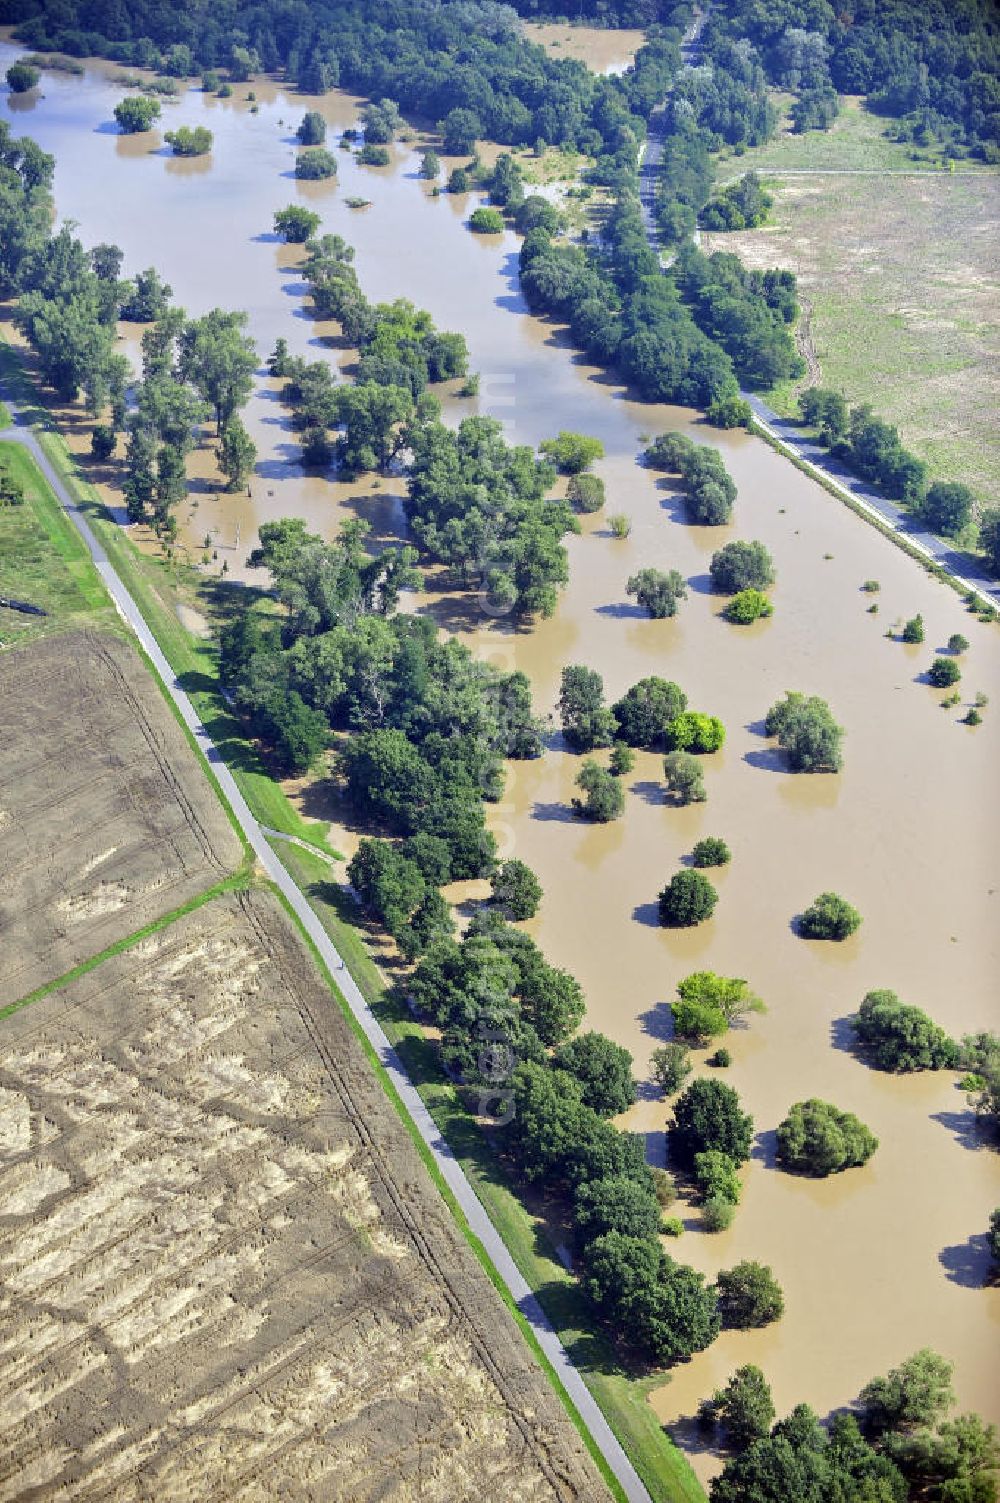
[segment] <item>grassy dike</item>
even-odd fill
[[[705,1494],[684,1453],[670,1440],[647,1401],[648,1391],[662,1383],[662,1377],[630,1378],[609,1341],[596,1329],[586,1300],[549,1241],[513,1190],[490,1142],[465,1107],[441,1066],[437,1051],[407,1009],[390,991],[357,928],[357,909],[345,886],[336,880],[326,862],[308,852],[281,841],[275,848],[334,942],[480,1200],[626,1451],[656,1503],[704,1503]]]
[[[113,629],[120,624],[87,550],[28,453],[17,444],[0,442],[0,465],[24,491],[23,503],[0,507],[0,595],[28,602],[46,611],[44,618],[5,611],[0,641],[3,646],[29,641],[62,625],[91,624]]]
[[[317,912],[490,1217],[563,1342],[656,1503],[704,1503],[705,1495],[685,1456],[666,1435],[645,1396],[662,1378],[633,1378],[623,1371],[611,1344],[594,1329],[587,1304],[576,1283],[511,1188],[491,1146],[443,1072],[434,1048],[405,1008],[391,996],[357,926],[355,905],[324,857],[282,840],[275,850]],[[214,645],[191,635],[175,611],[179,584],[204,584],[196,570],[143,555],[108,517],[96,489],[84,478],[45,406],[40,404],[16,352],[0,343],[0,375],[23,406],[49,460],[76,501],[145,618],[259,822],[336,857],[316,825],[303,820],[265,768],[220,693]],[[514,1317],[582,1435],[616,1500],[625,1498],[532,1334],[453,1200],[426,1147],[330,975],[313,952],[320,969],[352,1025],[463,1232]],[[245,871],[225,881],[178,910],[4,1010],[1,1017],[46,995],[225,890],[246,884]],[[45,483],[35,486],[74,552],[93,577],[92,611],[107,604],[105,592],[84,548]]]

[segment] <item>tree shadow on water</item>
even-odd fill
[[[665,1433],[687,1454],[709,1455],[721,1459],[728,1454],[725,1446],[720,1443],[718,1426],[701,1424],[697,1413],[678,1416],[677,1420],[668,1425],[663,1426]]]
[[[961,1112],[944,1111],[930,1114],[930,1118],[948,1129],[959,1144],[974,1151],[985,1149],[991,1146],[988,1134],[983,1124],[975,1112],[971,1108]]]
[[[767,1168],[772,1169],[776,1168],[777,1162],[776,1154],[777,1150],[777,1135],[775,1130],[765,1130],[756,1134],[753,1148],[751,1152],[751,1158],[762,1162]]]
[[[988,1236],[985,1232],[970,1236],[965,1242],[945,1247],[940,1252],[938,1257],[949,1281],[967,1288],[981,1288],[997,1281],[996,1265],[990,1253]]]
[[[743,755],[743,761],[753,767],[773,773],[788,774],[788,767],[783,753],[778,748],[750,750]]]
[[[674,1037],[673,1014],[669,1004],[665,1002],[658,1002],[645,1011],[639,1014],[638,1019],[642,1032],[659,1040],[672,1041]]]
[[[660,928],[660,923],[658,902],[649,902],[637,905],[633,910],[632,915],[633,920],[649,927]]]
[[[577,818],[569,804],[558,802],[548,802],[536,801],[532,807],[531,818],[543,822],[576,823]],[[581,825],[585,822],[579,821]]]
[[[625,602],[613,602],[594,607],[595,613],[617,619],[635,619],[646,618],[647,614],[644,608],[636,604]]]
[[[863,1054],[859,1047],[857,1035],[851,1023],[851,1015],[832,1020],[830,1027],[831,1044],[833,1048],[851,1055],[856,1058],[863,1059]]]

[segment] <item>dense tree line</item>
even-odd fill
[[[768,389],[776,383],[803,374],[806,368],[795,347],[790,328],[798,314],[795,275],[787,270],[752,270],[744,266],[737,256],[719,251],[708,257],[689,244],[678,256],[675,273],[679,287],[689,301],[700,328],[729,355],[739,380],[750,389]]]
[[[701,525],[723,525],[731,520],[733,503],[737,493],[735,484],[726,469],[720,453],[710,446],[697,444],[681,433],[672,432],[660,436],[643,453],[643,460],[649,467],[679,476],[690,520]]]
[[[712,154],[724,145],[743,148],[764,143],[774,131],[778,116],[768,95],[766,76],[759,56],[750,41],[716,37],[706,30],[707,61],[678,75],[667,102],[662,126],[663,150],[656,188],[655,215],[661,237],[666,245],[680,245],[689,241],[710,198],[714,172]]]
[[[764,190],[756,173],[751,172],[745,174],[734,183],[716,193],[701,212],[700,221],[702,228],[718,231],[734,231],[758,227],[765,222],[773,202],[772,196]]]
[[[401,299],[389,304],[370,304],[361,289],[353,263],[354,250],[335,234],[307,241],[303,270],[317,318],[337,320],[347,341],[360,351],[354,384],[336,384],[329,364],[290,359],[282,349],[270,363],[274,375],[286,377],[285,397],[293,406],[307,464],[324,465],[335,459],[347,471],[382,469],[403,460],[408,486],[406,505],[412,531],[425,556],[446,565],[457,586],[483,590],[492,611],[550,615],[569,573],[563,535],[578,528],[569,501],[549,498],[556,470],[526,447],[506,445],[499,422],[485,417],[467,418],[454,432],[438,421],[439,407],[426,388],[467,373],[469,355],[462,335],[438,331],[428,313]],[[581,436],[562,435],[564,443]]]
[[[533,716],[527,680],[519,673],[504,675],[477,661],[458,641],[439,642],[429,619],[396,613],[401,590],[417,583],[414,548],[387,548],[373,558],[364,551],[365,525],[348,523],[335,543],[325,543],[296,518],[264,524],[251,563],[270,569],[275,597],[284,609],[280,621],[250,609],[225,630],[222,643],[222,674],[235,699],[252,717],[278,697],[295,695],[322,720],[324,733],[350,732],[341,749],[347,796],[360,812],[400,838],[431,834],[444,843],[448,857],[438,884],[454,877],[490,875],[494,845],[484,828],[481,799],[500,797],[504,757],[534,757],[541,753],[541,726]]]
[[[867,95],[870,107],[897,120],[897,138],[926,144],[936,139],[958,156],[970,152],[992,161],[1000,160],[1000,91],[996,82],[1000,68],[1000,17],[987,0],[864,0],[844,9],[822,0],[792,5],[786,0],[725,0],[712,8],[707,34],[709,46],[724,39],[747,39],[758,48],[771,81],[784,89],[799,90],[812,109],[833,91]]]
[[[867,1383],[851,1409],[836,1413],[825,1428],[807,1405],[800,1404],[772,1427],[774,1410],[769,1388],[757,1368],[740,1368],[728,1385],[704,1405],[701,1418],[706,1425],[723,1424],[724,1444],[730,1455],[721,1474],[708,1486],[711,1503],[842,1503],[902,1503],[919,1498],[927,1503],[996,1503],[996,1474],[1000,1459],[996,1429],[971,1413],[947,1418],[956,1401],[951,1385],[952,1363],[924,1348],[884,1376]]]
[[[537,20],[566,18],[575,22],[607,27],[640,28],[651,26],[659,20],[664,9],[671,10],[670,5],[664,7],[660,0],[511,0],[514,9],[526,19]]]
[[[639,124],[666,88],[660,41],[652,41],[641,64],[627,77],[599,77],[575,60],[557,58],[525,39],[515,11],[487,0],[458,0],[442,7],[431,0],[318,0],[307,7],[293,0],[264,5],[255,0],[225,0],[209,8],[187,1],[170,7],[155,0],[87,0],[68,9],[54,0],[8,0],[3,18],[20,22],[19,33],[29,47],[55,47],[75,57],[97,53],[132,65],[164,68],[180,48],[189,72],[226,69],[235,81],[256,71],[282,71],[308,93],[340,85],[376,101],[391,100],[401,109],[444,123],[458,110],[468,119],[469,135],[509,144],[562,143],[599,155],[614,150],[615,134],[635,116]],[[679,36],[691,13],[688,4],[670,8],[670,35]]]
[[[462,1083],[477,1089],[510,1088],[513,1100],[509,1121],[497,1135],[498,1147],[513,1176],[571,1203],[578,1268],[586,1293],[615,1336],[644,1359],[662,1365],[688,1356],[710,1343],[721,1327],[718,1293],[698,1273],[668,1257],[660,1247],[661,1200],[668,1181],[647,1166],[642,1138],[616,1128],[609,1119],[636,1101],[636,1088],[628,1052],[599,1033],[573,1034],[584,1014],[583,994],[573,977],[546,964],[532,941],[490,910],[475,917],[462,941],[443,937],[430,947],[406,985],[421,1015],[441,1029],[443,1058]],[[702,1164],[707,1184],[713,1166]]]
[[[568,560],[562,537],[579,528],[568,501],[549,497],[555,471],[525,446],[510,446],[504,440],[500,423],[486,416],[463,419],[455,432],[436,421],[417,426],[412,430],[406,505],[414,535],[431,556],[445,563],[460,584],[482,590],[490,610],[551,615],[556,603],[558,587],[568,580]]]
[[[536,311],[549,313],[568,324],[575,341],[598,363],[617,367],[647,399],[705,407],[738,393],[738,385],[729,356],[700,329],[672,278],[661,273],[656,255],[648,244],[632,177],[628,178],[604,227],[599,251],[557,242],[550,231],[539,227],[527,233],[520,252],[521,286],[528,304]]]
[[[136,0],[110,10],[103,0],[79,6],[71,25],[52,0],[13,0],[30,45],[54,45],[76,55],[94,51],[135,63],[164,67],[182,46],[193,69],[228,66],[232,75],[283,68],[303,88],[315,92],[339,83],[377,100],[439,121],[448,150],[467,151],[480,136],[508,144],[548,142],[572,146],[595,157],[593,178],[613,188],[617,202],[597,248],[558,246],[544,227],[529,235],[521,263],[530,304],[568,321],[582,347],[602,363],[618,367],[649,398],[708,407],[738,394],[729,345],[744,362],[751,329],[762,339],[771,321],[756,287],[728,282],[725,312],[706,310],[699,296],[681,292],[647,246],[637,198],[637,152],[650,113],[665,97],[680,68],[679,42],[693,14],[690,5],[661,6],[658,25],[624,76],[599,77],[574,60],[558,60],[523,38],[515,14],[506,7],[466,0],[439,7],[430,0],[315,5],[307,13],[292,0],[266,9],[235,0],[208,11],[191,5],[168,9]],[[711,186],[707,152],[720,140],[755,143],[774,128],[760,61],[743,45],[721,41],[709,69],[687,70],[676,84],[674,114],[701,144],[694,151],[705,172],[684,225],[689,232]],[[751,379],[760,385],[788,374],[797,359],[789,344],[782,359],[771,358]],[[788,333],[774,325],[766,342],[777,346]],[[498,192],[494,202],[515,205],[520,194]]]
[[[815,387],[799,394],[799,407],[804,421],[815,429],[820,441],[858,475],[879,487],[886,495],[905,504],[931,531],[952,539],[967,533],[976,511],[975,494],[963,483],[942,481],[929,482],[926,464],[903,446],[897,428],[880,419],[868,403],[850,408],[843,395],[829,388]],[[995,513],[985,509],[980,516],[980,542],[996,572],[1000,573],[1000,534],[996,533]]]
[[[805,420],[817,429],[822,442],[863,478],[877,484],[891,497],[918,506],[927,490],[927,466],[902,446],[897,429],[877,417],[870,405],[862,405],[849,409],[841,394],[823,388],[813,388],[800,395],[800,409]]]

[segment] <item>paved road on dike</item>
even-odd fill
[[[0,430],[0,442],[15,441],[29,451],[86,544],[95,565],[121,616],[136,634],[167,691],[204,754],[246,838],[264,870],[288,900],[345,997],[437,1163],[438,1168],[476,1235],[560,1378],[573,1403],[631,1503],[651,1503],[650,1496],[561,1343],[424,1104],[325,929],[265,837],[264,830],[252,814],[231,773],[159,647],[152,632],[78,506],[74,502],[14,402],[5,398],[18,427]]]

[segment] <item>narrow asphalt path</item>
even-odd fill
[[[167,691],[196,740],[261,866],[287,899],[331,973],[435,1159],[438,1168],[469,1223],[562,1382],[575,1407],[631,1503],[651,1503],[650,1496],[485,1211],[354,980],[323,926],[271,846],[227,766],[170,666],[137,605],[113,567],[82,512],[71,497],[15,403],[5,397],[17,427],[0,430],[0,441],[14,441],[29,451],[85,543],[120,615],[135,633]]]
[[[277,830],[265,825],[260,825],[262,831],[269,839],[277,839],[294,845],[331,866],[335,866],[339,864],[338,860],[312,843],[298,836]]]

